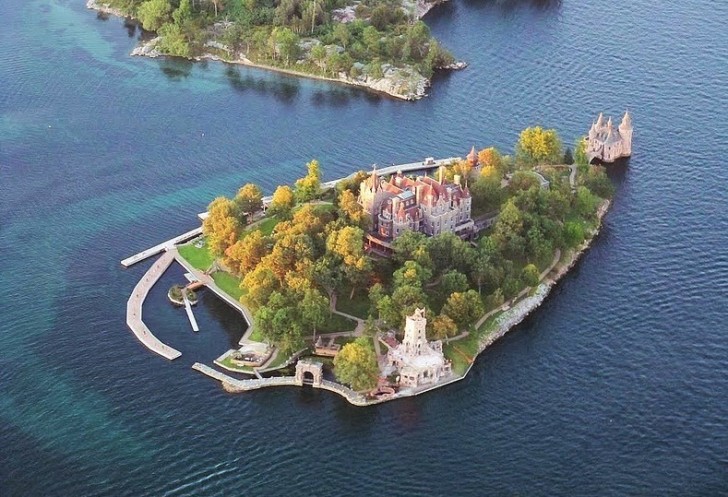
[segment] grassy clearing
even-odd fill
[[[350,287],[344,289],[337,297],[337,310],[362,319],[366,319],[369,314],[370,303],[367,293],[361,290],[355,293],[354,298],[350,300],[349,297],[351,291]]]
[[[227,357],[220,361],[216,361],[221,365],[232,370],[252,374],[254,374],[254,370],[250,367],[237,365],[233,362],[231,357]]]
[[[329,333],[353,331],[356,327],[357,322],[336,314],[331,314],[325,321],[323,325],[317,329],[317,333]]]
[[[267,366],[266,365],[266,369],[272,369],[277,368],[283,365],[289,358],[290,357],[286,355],[281,353],[277,353],[276,356],[271,363]]]
[[[203,271],[207,270],[213,263],[215,259],[213,255],[209,251],[206,245],[204,245],[200,248],[196,247],[193,243],[182,245],[178,247],[179,254],[195,268]]]
[[[217,285],[219,287],[226,293],[238,301],[246,292],[240,288],[241,279],[226,272],[218,271],[212,274],[213,279]]]
[[[259,328],[254,328],[253,332],[252,332],[248,338],[248,339],[252,341],[259,342],[267,343],[261,332]]]

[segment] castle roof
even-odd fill
[[[477,165],[478,161],[478,157],[474,147],[473,145],[470,152],[467,156],[467,160],[470,164],[470,165],[474,167]]]
[[[620,125],[620,128],[625,129],[631,129],[632,127],[631,117],[628,111],[626,111]]]

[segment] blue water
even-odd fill
[[[728,495],[728,170],[726,166],[728,117],[728,5],[714,0],[512,1],[453,0],[427,16],[431,30],[470,67],[436,79],[429,98],[417,103],[398,102],[350,88],[243,68],[128,57],[139,34],[118,19],[100,20],[78,0],[7,0],[0,3],[0,298],[0,495],[154,495],[474,495],[521,496]],[[173,268],[153,291],[143,311],[155,333],[184,353],[174,364],[145,351],[124,325],[125,300],[149,262],[123,271],[118,260],[197,225],[195,217],[216,194],[232,194],[240,184],[253,180],[268,190],[301,175],[306,161],[318,157],[329,179],[369,165],[467,153],[472,144],[510,150],[521,128],[535,124],[557,127],[566,142],[584,133],[599,110],[619,116],[627,107],[635,116],[635,153],[628,166],[610,171],[617,188],[616,201],[594,246],[535,315],[479,358],[470,376],[458,384],[421,397],[362,410],[329,393],[282,389],[231,396],[189,367],[196,360],[208,361],[239,338],[243,326],[237,315],[210,295],[195,310],[203,331],[193,335],[183,313],[164,302],[165,288],[181,279],[181,270]]]

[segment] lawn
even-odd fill
[[[344,288],[337,296],[337,310],[362,319],[366,319],[369,314],[370,302],[367,294],[365,291],[361,290],[355,293],[354,298],[350,300],[349,297],[351,291],[350,288]]]
[[[216,271],[212,276],[216,284],[226,293],[238,301],[246,292],[240,288],[241,279],[226,272],[220,271]]]
[[[204,271],[208,269],[213,263],[215,258],[212,255],[208,250],[206,245],[204,245],[200,248],[196,247],[193,242],[188,244],[178,246],[178,251],[181,256],[197,269]]]
[[[228,356],[223,360],[219,361],[215,361],[216,363],[232,370],[246,373],[251,374],[255,374],[252,368],[247,366],[243,366],[235,364],[230,356]]]
[[[356,327],[356,322],[337,314],[332,314],[327,317],[323,325],[317,329],[317,333],[329,333],[353,331]]]
[[[263,235],[268,236],[271,234],[275,227],[278,223],[280,221],[277,216],[271,216],[265,218],[253,227],[251,231],[257,230],[261,232]]]

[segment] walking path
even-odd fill
[[[202,226],[194,229],[152,247],[136,254],[121,261],[122,266],[128,267],[141,261],[174,247],[176,245],[193,238],[202,234]]]
[[[144,276],[136,285],[127,303],[127,324],[132,331],[141,342],[150,350],[172,361],[182,355],[180,352],[163,343],[154,336],[142,320],[142,311],[143,303],[149,291],[171,264],[174,260],[174,254],[170,252],[166,252],[152,265]]]
[[[357,317],[337,310],[336,308],[337,298],[338,298],[336,293],[333,293],[330,299],[330,308],[333,313],[349,319],[354,320],[357,324],[353,333],[353,336],[359,336],[363,333],[365,324],[365,320]]]

